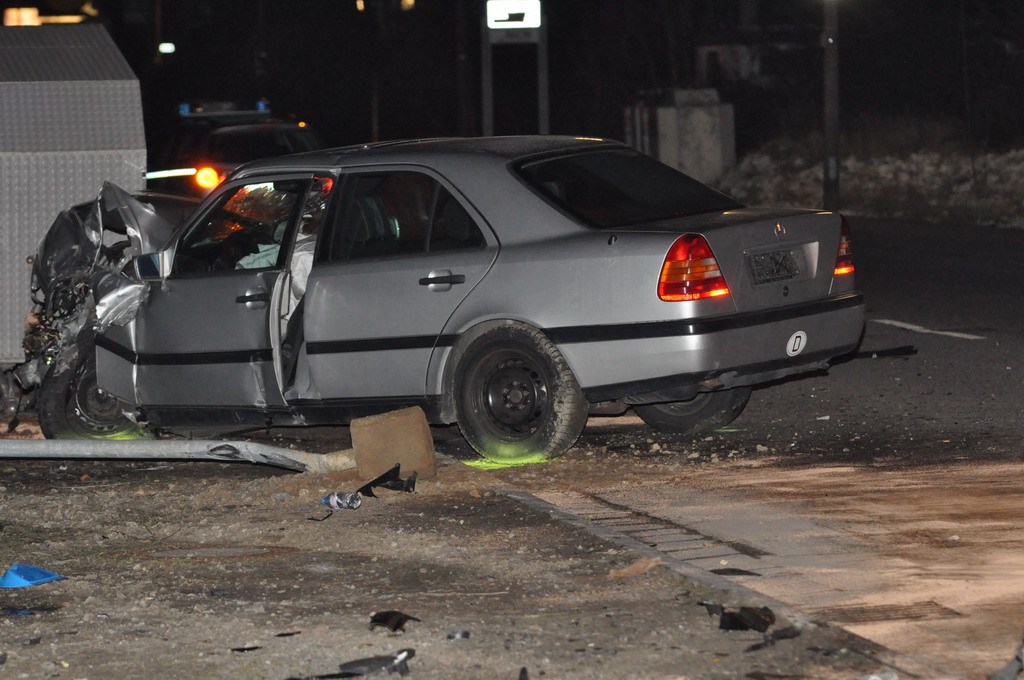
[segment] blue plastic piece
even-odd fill
[[[8,569],[0,579],[0,587],[5,588],[17,588],[37,585],[52,581],[64,579],[65,577],[50,571],[35,566],[19,564],[14,564]]]

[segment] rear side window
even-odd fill
[[[519,174],[554,203],[588,224],[601,228],[610,228],[638,224],[676,217],[734,209],[742,206],[733,199],[670,167],[636,151],[625,149],[611,149],[551,158],[524,163],[518,169]]]
[[[446,188],[430,176],[417,172],[400,171],[385,173],[362,174],[353,176],[346,188],[346,196],[339,223],[333,233],[329,257],[331,261],[351,260],[414,254],[444,250],[457,250],[483,247],[485,243],[482,233],[465,209]]]

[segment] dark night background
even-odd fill
[[[95,7],[141,81],[148,132],[153,136],[180,101],[269,99],[275,112],[292,113],[312,123],[332,146],[386,139],[480,133],[480,18],[483,0],[416,0],[413,10],[400,11],[398,0],[366,0],[366,11],[358,12],[355,0],[94,0]],[[623,108],[640,97],[655,98],[667,88],[715,86],[736,109],[738,149],[741,153],[783,133],[798,135],[821,129],[823,0],[544,0],[549,35],[551,132],[624,138]],[[1024,145],[1024,3],[1019,0],[833,0],[838,2],[842,123],[845,135],[878,128],[880,120],[902,120],[903,137],[920,135],[923,141],[971,144],[973,148],[999,149]],[[536,64],[533,46],[494,47],[495,127],[496,134],[536,133]],[[761,73],[753,79],[698,70],[698,47],[711,44],[762,45]],[[40,3],[41,13],[76,12],[80,2]],[[177,54],[157,57],[157,40],[175,41]]]

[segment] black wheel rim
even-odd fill
[[[527,438],[541,426],[549,407],[550,386],[542,370],[527,358],[516,353],[504,353],[492,361],[482,380],[482,396],[484,410],[492,426],[507,439],[519,440]]]
[[[130,423],[122,413],[118,401],[99,389],[96,381],[95,372],[87,371],[77,379],[68,406],[68,419],[73,428],[84,434],[95,436],[111,435],[127,430]]]

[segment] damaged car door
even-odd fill
[[[132,324],[97,337],[98,376],[102,387],[123,400],[150,409],[185,417],[199,426],[206,421],[224,423],[219,407],[256,411],[285,405],[277,377],[274,339],[282,302],[289,243],[294,235],[311,182],[310,176],[248,181],[227,187],[180,235],[164,256],[170,258],[168,275],[151,283],[149,295]]]

